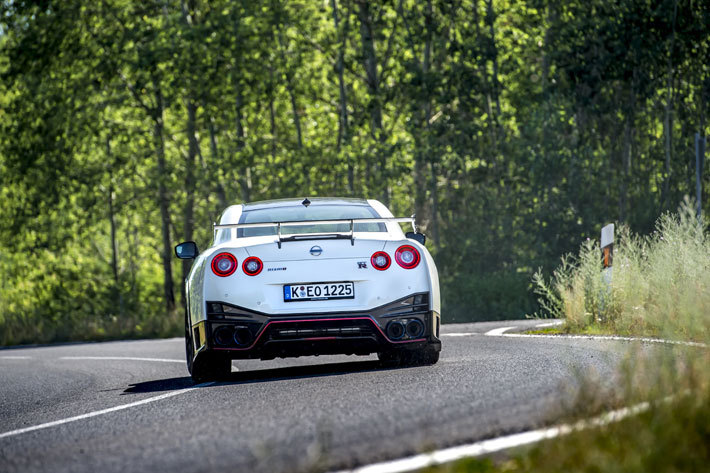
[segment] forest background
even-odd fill
[[[604,223],[624,223],[639,234],[651,232],[656,218],[696,191],[695,133],[705,137],[710,87],[710,2],[699,0],[319,0],[315,1],[87,0],[38,1],[0,0],[0,344],[107,338],[175,335],[181,333],[182,280],[191,265],[173,259],[173,244],[194,239],[202,249],[211,241],[211,225],[228,204],[283,197],[352,196],[380,199],[398,215],[416,214],[440,271],[444,321],[453,322],[521,317],[537,310],[531,277],[537,269],[550,270],[587,238],[597,238]]]

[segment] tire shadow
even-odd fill
[[[310,378],[343,375],[359,372],[384,371],[404,368],[402,367],[384,365],[378,361],[357,361],[350,362],[275,368],[256,370],[232,372],[229,376],[217,381],[212,385],[201,387],[206,388],[216,385],[261,383],[294,379]],[[189,377],[181,377],[149,381],[133,384],[124,390],[123,394],[148,393],[170,391],[193,387],[197,384]]]

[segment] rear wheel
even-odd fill
[[[231,359],[217,356],[211,353],[200,353],[196,358],[194,355],[194,347],[191,326],[189,316],[186,310],[185,325],[185,340],[187,367],[191,376],[196,383],[227,378],[231,372]]]
[[[220,380],[228,378],[231,372],[231,359],[217,356],[212,353],[206,352],[198,354],[193,363],[192,368],[191,375],[194,381],[198,383],[209,381]]]
[[[378,353],[378,358],[380,362],[386,365],[403,366],[409,366],[432,365],[437,363],[439,359],[439,352],[428,347],[418,350],[396,349]]]
[[[185,341],[186,357],[188,372],[192,375],[193,367],[194,347],[192,339],[191,326],[188,313],[186,308],[185,315]]]

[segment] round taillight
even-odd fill
[[[222,277],[226,277],[234,273],[237,267],[237,260],[232,254],[228,253],[220,253],[213,258],[211,265],[212,270],[215,275]]]
[[[390,267],[391,262],[391,258],[386,252],[378,251],[373,254],[371,258],[371,263],[374,268],[378,270],[385,270]]]
[[[259,258],[255,257],[249,257],[244,260],[242,267],[244,272],[248,275],[253,276],[258,275],[262,271],[263,267],[263,263]]]
[[[408,269],[413,269],[419,264],[420,260],[420,255],[418,250],[412,246],[408,245],[403,245],[398,248],[395,253],[395,259],[399,265],[403,268]]]

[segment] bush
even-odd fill
[[[656,231],[647,236],[635,235],[622,225],[616,239],[610,289],[604,280],[600,249],[597,242],[588,240],[582,244],[578,255],[565,257],[548,282],[538,270],[533,280],[545,316],[564,318],[569,331],[582,331],[596,328],[619,334],[638,334],[686,339],[707,340],[710,330],[710,241],[705,230],[705,222],[699,223],[690,203],[686,201],[677,213],[662,215],[656,223]]]

